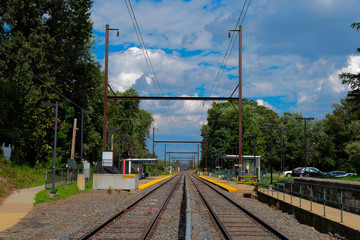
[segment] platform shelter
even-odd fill
[[[261,160],[261,156],[247,155],[242,155],[241,160],[242,158],[242,163],[240,167],[240,175],[249,176],[256,176],[259,181],[260,179],[261,168],[260,166]],[[239,157],[238,155],[226,155],[225,158],[228,159],[234,160],[234,162],[237,164],[234,164],[235,167],[239,167],[235,160],[240,158]]]

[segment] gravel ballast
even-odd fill
[[[53,202],[45,203],[35,206],[23,219],[14,226],[4,231],[0,232],[0,239],[66,239],[78,237],[85,233],[126,207],[136,199],[149,191],[158,185],[158,183],[150,188],[132,193],[125,191],[119,191],[95,190],[73,196],[66,199]],[[264,220],[270,223],[292,239],[344,239],[339,236],[335,236],[331,234],[324,234],[319,232],[312,227],[301,224],[293,216],[260,202],[255,199],[248,199],[227,193],[232,199],[241,204],[246,208],[259,216]],[[192,217],[193,239],[219,239],[217,230],[211,229],[212,223],[208,218],[203,216],[205,210],[199,197],[196,194],[191,196],[191,207],[194,211]],[[180,207],[173,206],[174,202],[181,203],[182,195],[182,191],[178,191],[174,196],[176,200],[169,202],[170,206],[174,208],[174,212],[179,211]],[[153,235],[153,239],[159,239],[158,233]],[[170,219],[171,215],[164,216],[163,220]],[[172,225],[173,229],[177,231],[179,229],[176,225]],[[179,219],[177,216],[173,221],[179,223]],[[191,193],[195,189],[189,186]],[[174,238],[174,233],[170,235]],[[168,234],[166,238],[171,237]],[[156,228],[160,229],[161,225]]]

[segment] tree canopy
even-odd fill
[[[51,162],[53,146],[55,109],[51,107],[43,107],[42,103],[46,102],[59,103],[57,153],[59,164],[64,164],[70,156],[73,123],[73,119],[77,117],[80,128],[81,109],[92,110],[94,114],[84,114],[84,155],[87,160],[94,162],[101,158],[102,128],[103,92],[96,89],[103,89],[103,75],[100,66],[91,52],[94,42],[92,30],[93,26],[90,18],[91,0],[41,0],[35,1],[13,0],[5,0],[0,3],[0,138],[2,142],[14,144],[15,150],[12,155],[12,161],[32,165],[38,162],[45,165]],[[115,125],[120,124],[115,118],[133,118],[133,127],[140,131],[132,134],[134,140],[138,145],[137,150],[142,154],[146,154],[145,139],[152,118],[151,114],[139,108],[139,102],[117,102],[113,107],[114,113],[109,113],[113,118],[109,123]],[[76,149],[80,149],[80,134],[77,134]],[[131,89],[123,94],[137,95],[136,91]],[[130,134],[129,129],[119,126],[125,132]]]

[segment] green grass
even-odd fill
[[[47,197],[47,193],[51,193],[52,189],[48,189],[38,192],[35,197],[35,201],[34,205],[35,205],[46,202],[60,200],[60,199],[64,199],[70,196],[85,192],[91,189],[92,189],[92,183],[90,182],[86,182],[85,185],[85,190],[81,191],[77,189],[77,184],[76,182],[68,185],[57,186],[55,187],[55,191],[59,194],[59,198],[51,198]]]
[[[12,164],[4,158],[0,158],[0,198],[5,196],[10,193],[15,189],[19,189],[43,185],[45,184],[46,169],[38,166],[31,167],[24,165],[16,165]]]

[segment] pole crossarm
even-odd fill
[[[158,96],[109,96],[106,98],[111,99],[130,100],[177,100],[184,101],[188,100],[197,101],[237,101],[240,99],[233,97],[196,97],[192,96],[178,97],[162,96],[164,97]]]
[[[198,154],[198,152],[173,152],[170,151],[166,153],[173,154]]]
[[[200,141],[153,141],[156,143],[204,143],[206,142]]]

